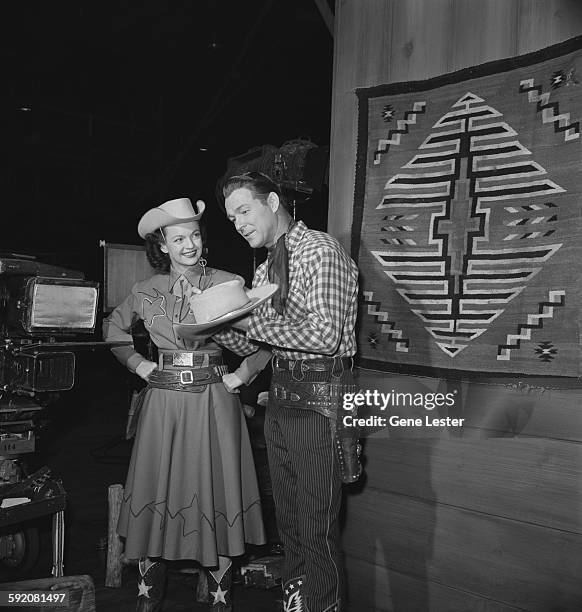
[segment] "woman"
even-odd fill
[[[146,253],[151,266],[160,273],[134,286],[130,295],[104,322],[104,338],[109,341],[131,340],[130,328],[140,318],[159,352],[159,364],[151,362],[135,351],[132,345],[112,349],[116,357],[131,370],[148,382],[139,418],[117,531],[125,540],[125,556],[139,559],[138,611],[149,612],[160,609],[165,579],[165,560],[195,559],[207,569],[212,610],[230,611],[231,557],[243,554],[245,542],[259,545],[265,542],[257,483],[249,440],[238,397],[225,389],[221,376],[226,372],[217,342],[242,355],[254,354],[235,372],[240,380],[248,383],[264,365],[269,356],[232,329],[212,329],[184,336],[181,325],[196,323],[189,309],[188,298],[192,293],[239,277],[230,273],[206,267],[199,221],[205,208],[203,201],[198,201],[196,213],[188,198],[169,201],[148,211],[139,221],[138,232],[146,242]]]

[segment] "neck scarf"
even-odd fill
[[[292,219],[285,233],[281,235],[273,246],[268,251],[268,278],[270,283],[274,283],[279,286],[279,290],[275,293],[271,299],[271,304],[277,313],[283,315],[288,294],[289,270],[289,259],[288,252],[285,240],[286,234],[294,224]]]

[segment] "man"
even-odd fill
[[[354,329],[357,311],[358,269],[335,238],[325,233],[308,229],[302,221],[295,223],[286,209],[278,186],[268,176],[253,172],[228,178],[223,189],[226,213],[236,229],[253,248],[268,247],[268,259],[256,269],[253,288],[272,282],[279,284],[280,291],[245,320],[248,339],[268,344],[273,350],[273,374],[265,423],[265,432],[278,523],[285,550],[284,589],[284,609],[314,612],[334,612],[341,609],[343,594],[343,579],[340,561],[338,516],[341,500],[340,466],[334,443],[335,407],[340,390],[352,384],[352,357],[356,350]]]

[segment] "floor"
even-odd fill
[[[121,588],[105,588],[105,553],[101,544],[107,535],[107,491],[109,485],[117,483],[123,484],[132,446],[124,438],[129,393],[128,378],[122,368],[114,362],[109,354],[77,356],[77,381],[74,389],[61,395],[60,399],[45,412],[47,424],[37,445],[37,453],[28,457],[32,469],[48,464],[56,478],[60,478],[67,493],[67,507],[65,513],[65,576],[87,574],[92,577],[95,585],[97,611],[123,612],[135,609],[137,590],[137,567],[124,566]],[[209,608],[195,601],[196,576],[183,568],[170,565],[163,611],[203,611]],[[235,584],[233,592],[235,612],[270,612],[277,609],[276,601],[280,594],[280,588],[267,590]],[[27,578],[41,578],[51,574],[50,522],[45,520],[41,530],[41,559]],[[248,550],[249,555],[261,556],[267,549]]]

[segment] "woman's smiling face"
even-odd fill
[[[200,228],[198,221],[190,221],[190,222],[174,225],[167,226],[161,229],[165,240],[160,246],[161,250],[169,255],[172,267],[176,272],[181,273],[197,264],[202,254],[203,246]]]

